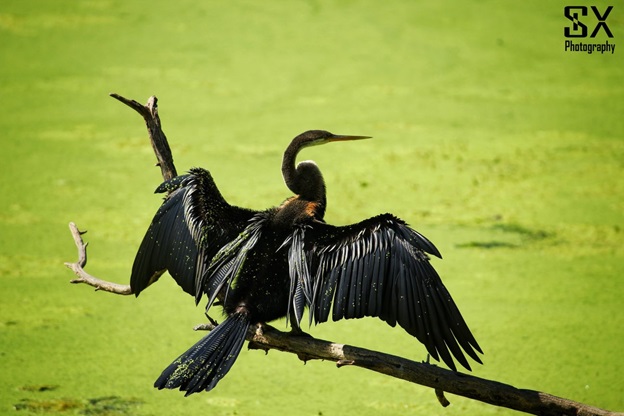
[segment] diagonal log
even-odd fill
[[[296,354],[304,361],[315,359],[334,361],[339,368],[347,366],[356,366],[435,389],[491,404],[531,414],[548,416],[565,415],[586,416],[601,415],[622,416],[624,413],[616,413],[535,390],[520,389],[510,385],[449,370],[426,363],[413,361],[397,356],[353,346],[317,339],[310,336],[302,336],[280,331],[269,325],[263,324],[249,330],[247,337],[250,349],[259,349],[267,351],[271,349]],[[215,328],[214,322],[196,326],[195,330],[210,330]]]
[[[261,349],[267,351],[272,349],[295,354],[304,361],[315,359],[333,361],[340,367],[357,366],[434,389],[438,399],[443,406],[449,405],[442,392],[447,392],[497,406],[537,415],[604,416],[624,416],[624,413],[613,412],[535,390],[521,389],[502,383],[448,370],[426,363],[415,362],[400,357],[349,345],[335,343],[297,334],[282,332],[264,323],[251,330],[247,336],[250,349]],[[133,100],[127,99],[117,94],[110,95],[137,111],[144,119],[163,179],[168,180],[177,175],[172,156],[166,137],[162,130],[157,107],[157,97],[151,96],[145,106]],[[102,291],[123,295],[133,294],[130,286],[113,283],[94,277],[84,270],[87,261],[86,244],[81,237],[84,232],[79,231],[74,223],[70,223],[70,229],[78,251],[78,261],[64,264],[78,276],[70,283],[83,283]],[[216,323],[206,323],[195,328],[202,330],[213,330]]]
[[[125,104],[139,113],[144,118],[152,146],[154,152],[157,158],[157,164],[161,169],[162,176],[164,181],[169,180],[177,176],[176,169],[173,162],[173,157],[166,137],[162,129],[160,119],[158,113],[157,99],[154,95],[149,98],[147,104],[143,105],[134,100],[130,100],[115,93],[111,93],[110,96]]]

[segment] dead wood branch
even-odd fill
[[[538,391],[517,388],[510,385],[448,370],[431,364],[412,361],[399,357],[358,347],[330,342],[307,336],[300,336],[280,331],[265,324],[249,332],[247,337],[250,349],[260,349],[266,351],[273,349],[296,354],[304,361],[315,359],[334,361],[339,368],[352,365],[432,388],[439,392],[446,392],[491,404],[537,415],[614,416],[622,416],[624,413],[616,413]],[[196,327],[196,329],[209,330],[214,328],[214,324],[208,323]],[[442,405],[444,398],[437,397]]]
[[[86,253],[87,244],[83,242],[82,235],[84,232],[79,231],[76,225],[72,221],[69,225],[73,238],[78,250],[78,261],[71,263],[66,261],[65,266],[71,269],[76,274],[78,278],[72,280],[69,282],[74,284],[83,283],[91,286],[96,289],[121,295],[129,295],[133,293],[129,285],[123,285],[102,280],[91,275],[84,270],[87,262],[87,251]]]
[[[279,331],[270,326],[263,324],[250,331],[247,337],[250,349],[261,349],[266,351],[273,349],[295,354],[304,361],[315,359],[327,360],[336,362],[338,367],[357,366],[434,389],[438,399],[443,406],[449,405],[443,392],[455,394],[494,405],[538,415],[613,416],[624,416],[624,413],[616,413],[538,391],[515,388],[510,385],[444,369],[427,363],[419,363],[395,356],[361,348]],[[171,179],[177,175],[167,140],[162,130],[158,114],[156,97],[150,97],[146,106],[115,94],[110,95],[137,111],[145,120],[155,154],[164,180]],[[133,293],[129,286],[108,282],[90,275],[83,270],[86,265],[86,246],[77,227],[71,222],[70,227],[78,252],[78,261],[74,263],[64,263],[79,277],[71,283],[84,283],[111,293],[126,295]],[[216,326],[213,322],[199,326],[195,329],[211,330]]]
[[[115,93],[111,93],[110,96],[125,104],[139,113],[144,118],[152,146],[154,152],[157,158],[157,164],[161,169],[162,176],[164,181],[169,180],[177,176],[176,169],[173,162],[173,157],[166,137],[162,129],[160,119],[158,113],[157,99],[154,95],[149,98],[147,104],[143,105],[134,100],[130,100]]]

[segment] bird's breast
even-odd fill
[[[277,208],[276,214],[273,220],[275,226],[291,227],[318,217],[322,205],[318,202],[305,200],[297,196],[295,196],[286,200],[282,205]]]

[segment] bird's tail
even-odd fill
[[[204,390],[208,391],[214,388],[221,378],[225,376],[232,366],[241,351],[250,323],[246,313],[235,313],[229,317],[166,368],[154,384],[158,389],[174,389],[178,388],[182,391],[186,391],[186,396]]]

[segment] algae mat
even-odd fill
[[[436,243],[445,259],[433,261],[485,351],[484,365],[474,369],[475,375],[546,392],[614,410],[624,410],[623,307],[624,275],[624,45],[624,8],[616,4],[606,20],[613,39],[601,28],[594,41],[618,45],[612,54],[565,52],[564,27],[572,27],[561,2],[450,2],[366,1],[250,2],[17,1],[5,0],[0,7],[0,162],[4,172],[0,181],[0,414],[272,415],[512,414],[507,410],[451,396],[452,407],[441,409],[431,390],[353,368],[336,369],[331,363],[311,362],[304,366],[295,356],[244,350],[234,368],[214,391],[184,399],[179,392],[157,391],[150,386],[163,368],[200,336],[190,328],[203,320],[203,312],[166,277],[136,299],[117,297],[67,284],[72,274],[61,265],[77,256],[66,224],[71,220],[89,231],[89,272],[113,281],[126,282],[135,251],[161,198],[151,193],[160,180],[140,117],[106,95],[112,91],[144,102],[152,94],[159,96],[161,116],[180,172],[196,165],[210,169],[225,196],[233,203],[258,209],[280,203],[288,194],[279,173],[281,153],[291,137],[307,129],[320,128],[339,133],[375,136],[373,140],[308,149],[301,157],[318,161],[328,185],[328,222],[346,224],[383,212],[395,212]],[[425,348],[402,331],[372,319],[324,324],[309,330],[315,336],[392,353],[416,360],[425,360]],[[597,22],[591,10],[579,19],[592,30]],[[591,2],[602,13],[611,3]]]

